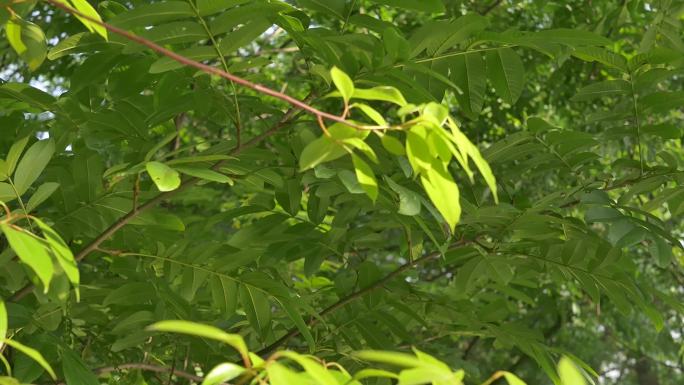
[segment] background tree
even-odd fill
[[[7,336],[2,350],[7,383],[49,383],[52,376],[71,384],[160,384],[193,382],[350,383],[343,369],[321,363],[338,363],[370,384],[391,384],[394,373],[361,371],[369,365],[401,364],[399,383],[516,383],[511,371],[528,383],[582,384],[571,368],[580,368],[587,381],[609,384],[663,385],[684,383],[682,238],[684,205],[682,134],[684,46],[681,29],[684,1],[573,1],[341,0],[37,1],[1,0],[0,22],[4,25],[0,93],[0,199],[3,203],[0,245],[0,333]],[[409,351],[412,355],[391,355],[366,350]]]

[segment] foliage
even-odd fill
[[[0,0],[3,31],[0,95],[0,203],[0,281],[3,384],[64,382],[68,385],[201,383],[342,384],[531,384],[582,385],[586,383],[666,385],[684,383],[683,312],[684,153],[682,147],[684,42],[681,29],[683,1],[581,1],[355,0],[168,0],[162,1]]]

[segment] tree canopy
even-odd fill
[[[264,384],[281,385],[556,384],[676,385],[684,383],[684,152],[682,148],[684,108],[684,1],[678,0],[525,0],[0,0],[0,54],[0,339],[0,384]]]

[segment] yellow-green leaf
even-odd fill
[[[29,136],[25,136],[12,144],[6,158],[7,174],[11,176],[14,171],[18,161],[29,140]]]
[[[242,374],[245,370],[244,368],[238,365],[231,363],[225,362],[227,363],[222,363],[214,367],[205,377],[201,384],[202,385],[218,385],[235,378]]]
[[[87,0],[69,0],[77,10],[89,17],[98,21],[102,21],[101,17],[97,12]],[[108,38],[108,36],[106,28],[98,24],[79,16],[75,16],[92,32],[94,32],[102,36],[106,41]]]
[[[333,82],[342,96],[346,103],[348,102],[354,93],[354,85],[352,79],[345,73],[337,67],[333,67],[330,72],[331,78]]]
[[[37,218],[32,219],[40,228],[50,249],[60,265],[65,274],[76,290],[76,298],[79,299],[79,292],[78,288],[80,281],[80,275],[74,255],[69,247],[54,229],[50,227],[44,222]]]
[[[219,341],[227,344],[231,346],[235,349],[244,357],[248,357],[248,351],[245,343],[240,335],[227,333],[215,327],[183,320],[169,320],[167,321],[161,321],[149,326],[148,330],[186,334],[203,338],[207,338]]]
[[[0,300],[0,337],[4,344],[4,339],[6,338],[8,329],[8,316],[6,306],[4,301]],[[0,347],[2,347],[2,343],[0,343]]]
[[[160,191],[172,191],[178,188],[181,183],[179,172],[160,162],[153,161],[146,164],[146,170]]]
[[[399,90],[393,87],[389,86],[379,86],[368,89],[355,89],[352,97],[354,98],[366,100],[373,100],[390,102],[398,105],[403,106],[408,105],[405,99]]]
[[[44,33],[38,25],[24,20],[15,15],[6,23],[6,30],[8,41],[12,47],[17,53],[28,65],[30,70],[33,71],[40,67],[47,55],[47,41]]]
[[[33,144],[26,152],[18,164],[16,170],[14,177],[14,183],[19,195],[24,194],[40,175],[47,165],[53,155],[55,148],[54,140],[48,139],[46,140],[41,140]]]
[[[384,134],[381,138],[381,142],[384,148],[391,154],[396,155],[402,156],[406,154],[404,147],[400,140],[394,137],[389,134]]]
[[[33,194],[27,203],[26,208],[29,213],[36,208],[53,194],[55,190],[59,187],[59,183],[51,182],[46,182],[39,186]]]
[[[356,175],[360,185],[373,202],[377,199],[378,193],[378,188],[377,181],[373,172],[370,166],[362,159],[358,156],[352,153],[352,158],[355,169]]]
[[[566,357],[562,357],[558,365],[558,373],[561,380],[561,385],[586,385],[586,382],[581,372],[572,361],[572,360]]]
[[[421,181],[428,196],[447,223],[452,230],[459,221],[461,213],[461,209],[459,199],[459,189],[446,167],[440,160],[436,159],[432,162],[432,167],[425,173],[421,175]]]
[[[23,262],[31,268],[36,274],[44,286],[44,291],[47,293],[54,270],[53,263],[46,246],[41,239],[22,230],[18,230],[11,226],[6,224],[0,224],[0,228],[6,236],[8,242],[19,258]]]
[[[52,368],[42,355],[41,353],[34,349],[24,345],[20,343],[15,340],[5,339],[4,342],[8,345],[23,353],[28,356],[36,362],[47,371],[51,378],[56,380],[56,376],[54,371]]]
[[[350,107],[360,109],[365,115],[375,122],[378,126],[388,126],[388,124],[382,115],[378,111],[371,107],[365,104],[359,103],[355,103]]]

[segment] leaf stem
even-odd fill
[[[20,206],[27,218],[27,221],[29,225],[30,230],[33,231],[33,227],[27,211],[21,196],[15,186],[11,177],[8,177],[8,181],[10,185],[16,196]]]

